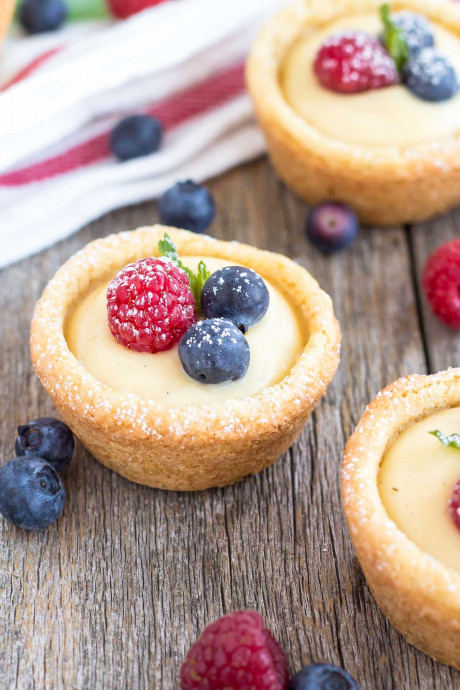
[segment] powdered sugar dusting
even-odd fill
[[[329,37],[322,45],[315,60],[314,66],[315,72],[323,86],[331,90],[346,93],[353,93],[390,86],[398,83],[399,78],[394,61],[386,50],[375,37],[363,32],[339,32]]]
[[[377,477],[381,461],[389,445],[409,425],[442,408],[459,405],[460,399],[460,369],[451,369],[431,376],[411,376],[401,379],[378,393],[366,410],[346,448],[342,476],[342,495],[351,533],[360,556],[362,544],[366,543],[367,555],[373,550],[376,568],[380,571],[394,572],[399,566],[410,567],[413,572],[436,572],[437,580],[427,575],[423,578],[423,587],[427,594],[431,589],[436,592],[441,581],[460,599],[460,574],[441,565],[433,556],[420,550],[396,525],[389,517],[381,500],[377,485]]]
[[[445,78],[447,74],[451,72],[452,68],[446,57],[435,48],[425,48],[417,54],[416,58],[410,62],[411,76],[415,77],[418,81],[422,81],[427,84],[440,85]],[[411,78],[409,76],[408,83],[410,84]]]
[[[129,394],[119,394],[100,382],[79,364],[68,348],[63,331],[64,321],[76,298],[110,270],[118,270],[125,257],[145,256],[163,234],[164,228],[151,228],[115,235],[92,243],[76,254],[54,277],[37,306],[32,331],[32,352],[34,367],[50,395],[65,416],[67,410],[100,427],[104,427],[109,423],[125,437],[158,439],[174,437],[192,441],[207,433],[223,438],[239,434],[243,437],[252,433],[255,425],[263,432],[270,430],[275,418],[279,425],[289,424],[294,410],[296,416],[302,409],[311,410],[329,384],[338,362],[338,334],[329,299],[302,269],[291,262],[277,268],[285,271],[287,283],[299,284],[304,280],[309,292],[305,297],[310,325],[310,340],[290,373],[282,382],[255,395],[214,405],[172,407]],[[221,247],[222,258],[226,257],[227,247],[232,247],[236,260],[251,262],[251,250],[205,238],[192,239],[199,244],[201,254],[218,256]],[[179,243],[190,235],[179,232],[173,238]]]
[[[124,346],[134,351],[155,353],[169,349],[178,342],[186,331],[197,319],[194,298],[186,273],[166,257],[142,259],[123,268],[110,283],[107,290],[107,309],[109,326],[114,336]]]

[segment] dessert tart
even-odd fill
[[[378,603],[395,627],[414,645],[439,661],[460,669],[460,435],[460,369],[452,369],[432,376],[411,376],[397,381],[379,393],[367,409],[347,445],[343,462],[342,485],[343,503],[353,543],[368,583]]]
[[[224,242],[181,230],[156,226],[126,232],[90,243],[67,262],[50,282],[36,307],[31,328],[31,351],[34,368],[60,413],[88,450],[103,464],[135,482],[166,489],[195,490],[233,483],[272,464],[293,442],[332,379],[339,362],[340,331],[330,299],[303,268],[282,256],[233,242]],[[167,284],[172,290],[160,304],[170,315],[159,323],[164,330],[144,329],[138,312],[125,308],[135,280],[149,285],[148,291],[135,298],[159,302],[153,293]],[[233,297],[245,289],[250,278],[251,300],[246,312],[233,324],[230,307]],[[197,320],[190,287],[200,276],[203,271],[201,303],[206,319]],[[219,291],[230,285],[228,276],[239,282],[232,293]],[[198,264],[198,275],[190,273]],[[190,286],[184,272],[189,270]]]
[[[15,5],[15,0],[3,0],[0,4],[0,41],[3,39],[8,30],[13,16]]]
[[[307,202],[316,203],[329,199],[351,204],[365,224],[388,225],[420,221],[451,208],[460,202],[460,94],[457,87],[460,70],[460,7],[449,0],[396,0],[391,3],[391,16],[417,14],[419,24],[429,25],[429,38],[417,55],[412,48],[412,36],[396,29],[404,39],[405,62],[388,62],[390,55],[382,46],[381,2],[376,0],[298,0],[280,11],[264,28],[256,40],[247,64],[247,81],[258,120],[265,134],[270,157],[281,178]],[[372,65],[361,62],[361,74],[352,61],[348,66],[348,82],[332,83],[340,69],[334,43],[337,37],[360,35],[352,43],[353,57],[368,59],[361,50],[360,41],[371,41],[375,54]],[[427,75],[432,76],[437,69],[430,69],[430,56],[449,71],[451,91],[442,94],[433,76],[430,94],[425,89]]]

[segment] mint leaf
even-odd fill
[[[161,255],[166,257],[170,259],[176,263],[178,263],[178,254],[175,246],[171,239],[167,233],[165,233],[163,238],[158,243],[158,248]]]
[[[445,434],[439,430],[429,431],[429,433],[437,438],[444,446],[453,448],[460,449],[460,434],[455,433],[450,435]]]
[[[205,283],[211,275],[204,262],[200,261],[198,265],[197,283],[198,283],[197,287],[200,295]]]
[[[160,255],[172,260],[178,267],[185,271],[189,279],[191,289],[194,295],[196,308],[200,314],[201,312],[201,292],[205,283],[211,275],[204,262],[200,261],[198,265],[197,274],[187,267],[183,265],[179,258],[177,250],[173,242],[166,232],[164,236],[158,243],[158,248]]]
[[[391,18],[390,7],[387,2],[380,7],[380,14],[384,27],[384,31],[383,36],[384,40],[384,44],[394,61],[396,65],[398,72],[401,73],[410,56],[408,43],[401,28],[396,25]]]

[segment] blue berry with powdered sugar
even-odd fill
[[[229,266],[218,270],[206,281],[201,294],[201,306],[203,314],[209,318],[220,317],[230,319],[244,334],[252,326],[262,319],[268,308],[270,299],[268,289],[260,275],[250,269],[239,266]]]
[[[404,69],[403,76],[405,82],[410,91],[420,99],[431,102],[442,102],[453,98],[459,90],[458,78],[454,68],[448,58],[435,48],[425,48],[410,58]]]
[[[397,28],[401,30],[408,47],[411,55],[412,55],[425,48],[434,46],[434,36],[431,23],[422,15],[405,10],[391,14],[391,19]]]
[[[214,384],[237,380],[243,377],[247,371],[250,359],[250,352],[248,343],[245,337],[235,325],[227,319],[208,319],[198,322],[191,326],[180,341],[178,351],[181,362],[185,372],[192,378],[204,384]]]

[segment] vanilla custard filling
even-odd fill
[[[135,352],[118,343],[109,329],[107,317],[106,294],[108,282],[98,286],[83,299],[71,316],[66,328],[66,338],[69,348],[79,362],[97,379],[120,393],[132,393],[149,400],[153,400],[172,405],[198,405],[255,395],[266,388],[278,383],[288,375],[305,345],[306,339],[302,332],[295,311],[281,292],[265,280],[270,296],[269,308],[263,318],[245,334],[250,348],[250,363],[246,376],[236,381],[218,384],[202,384],[192,379],[184,372],[179,358],[177,345],[168,351],[154,354]],[[215,258],[205,257],[204,261],[211,273],[233,263]],[[201,257],[181,257],[183,264],[195,270]]]
[[[460,532],[453,523],[448,512],[448,505],[454,486],[460,478],[460,450],[443,446],[441,442],[428,432],[438,429],[447,434],[460,433],[460,408],[452,408],[431,415],[412,425],[402,432],[386,453],[382,461],[378,477],[378,483],[381,499],[390,517],[403,532],[425,552],[429,553],[445,565],[460,572]]]
[[[363,147],[390,147],[403,148],[434,140],[442,140],[460,133],[460,93],[448,101],[437,103],[426,102],[416,97],[402,84],[355,94],[340,94],[323,87],[316,76],[313,68],[316,55],[323,42],[333,34],[345,31],[364,31],[375,36],[382,32],[382,24],[376,12],[343,17],[321,29],[306,31],[293,45],[284,62],[281,73],[281,85],[287,100],[293,109],[305,120],[326,136],[339,141]],[[432,23],[436,46],[450,59],[460,79],[460,38],[440,25]]]

